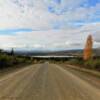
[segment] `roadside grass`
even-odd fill
[[[91,69],[95,70],[100,71],[100,58],[98,58],[92,59],[94,58],[90,59],[86,61],[85,61],[82,59],[72,59],[68,61],[69,64],[76,65],[80,67],[87,68],[87,69]]]

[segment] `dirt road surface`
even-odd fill
[[[64,69],[58,65],[54,64],[50,64],[46,62],[47,63],[41,64],[37,64],[26,67],[18,71],[10,73],[10,74],[1,78],[0,79],[0,100],[100,100],[100,89],[90,84],[85,80],[83,78],[79,77],[72,72],[68,71],[69,70]]]

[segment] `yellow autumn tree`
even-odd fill
[[[84,50],[83,58],[84,60],[88,60],[92,57],[92,53],[93,41],[92,35],[89,35],[86,41],[85,47]]]

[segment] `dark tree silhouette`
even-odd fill
[[[10,54],[13,55],[14,55],[14,50],[13,47]]]

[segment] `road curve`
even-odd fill
[[[100,89],[98,89],[95,87],[89,84],[89,83],[75,75],[67,70],[66,70],[59,66],[55,64],[51,64],[45,63],[43,64],[38,64],[29,66],[24,68],[19,71],[15,72],[1,78],[0,81],[0,100],[100,100]]]

